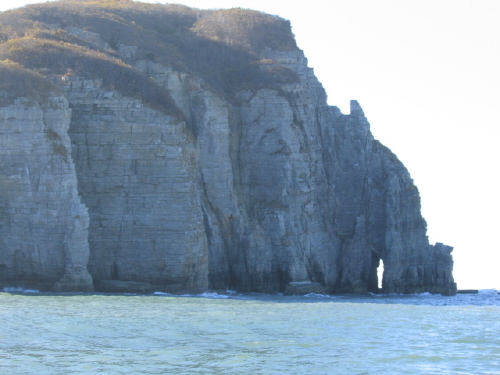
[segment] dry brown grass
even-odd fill
[[[36,100],[42,104],[46,103],[51,93],[61,93],[61,90],[51,83],[42,75],[24,68],[19,64],[9,60],[4,60],[0,62],[0,105],[7,105],[12,103],[17,97],[24,97]]]
[[[284,83],[296,82],[298,78],[287,66],[263,64],[258,53],[265,48],[288,50],[296,48],[289,22],[278,17],[266,15],[259,12],[240,9],[213,11],[203,11],[179,5],[146,4],[129,0],[63,0],[59,1],[33,5],[0,14],[0,59],[8,59],[16,62],[28,69],[46,74],[63,74],[69,69],[81,76],[102,78],[105,84],[121,91],[126,95],[140,97],[153,106],[176,116],[180,113],[167,93],[146,76],[135,70],[115,52],[120,44],[138,46],[137,59],[145,59],[171,66],[177,70],[188,72],[203,79],[213,89],[230,99],[241,89],[277,88]],[[104,50],[100,46],[70,34],[64,29],[76,27],[98,34],[114,50]]]

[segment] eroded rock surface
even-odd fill
[[[89,221],[88,210],[81,202],[77,188],[77,178],[71,155],[71,148],[68,133],[71,112],[65,97],[51,97],[49,102],[41,106],[37,103],[27,99],[20,98],[10,105],[0,107],[0,247],[0,275],[2,284],[18,285],[43,288],[51,288],[58,291],[93,291],[92,279],[87,270],[89,257],[88,230]]]
[[[355,293],[378,292],[377,267],[384,260],[383,291],[401,293],[430,292],[454,295],[456,288],[452,274],[451,247],[442,244],[430,245],[426,235],[426,224],[421,215],[419,193],[405,167],[391,151],[375,140],[360,105],[353,100],[348,116],[326,103],[326,95],[300,49],[263,48],[259,57],[267,62],[261,69],[280,69],[295,74],[296,79],[285,81],[277,87],[248,87],[227,96],[212,88],[200,76],[136,56],[141,46],[115,45],[116,53],[139,73],[144,74],[170,95],[182,115],[176,116],[104,84],[104,80],[71,74],[47,76],[65,93],[45,104],[24,97],[0,108],[1,149],[0,186],[0,286],[35,286],[62,291],[98,290],[124,292],[128,286],[135,291],[174,291],[203,288],[264,292],[300,292]],[[108,52],[112,48],[100,35],[71,26],[66,32]]]

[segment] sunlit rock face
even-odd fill
[[[59,291],[77,290],[82,291],[89,291],[93,289],[91,277],[87,270],[89,257],[88,230],[89,218],[87,208],[81,203],[76,184],[77,178],[70,152],[71,148],[68,133],[71,112],[64,97],[57,96],[49,98],[48,102],[42,105],[24,98],[18,98],[12,104],[0,106],[0,153],[1,157],[0,172],[0,283],[11,286],[35,287],[44,289],[49,288]]]
[[[121,43],[89,27],[51,22],[65,38],[110,55],[148,82],[142,92],[153,89],[169,98],[168,108],[136,92],[132,95],[124,83],[109,84],[109,77],[75,71],[63,74],[52,70],[45,74],[62,92],[43,105],[33,99],[19,99],[0,108],[2,159],[0,189],[0,286],[23,285],[55,290],[88,290],[145,292],[211,288],[273,293],[355,293],[378,292],[379,264],[384,263],[382,292],[410,293],[421,292],[453,294],[457,291],[452,275],[451,247],[440,244],[431,247],[426,236],[426,224],[421,215],[419,194],[407,170],[392,152],[373,138],[367,119],[358,103],[352,100],[350,115],[342,114],[338,108],[327,105],[326,95],[300,49],[289,44],[282,48],[271,37],[263,43],[249,26],[256,22],[256,12],[238,11],[248,29],[244,34],[252,44],[251,54],[228,39],[216,40],[210,32],[227,33],[234,13],[197,12],[182,8],[193,24],[190,30],[202,30],[209,43],[223,43],[229,62],[248,56],[252,82],[245,75],[239,82],[224,81],[234,70],[222,66],[226,76],[211,74],[221,67],[214,65],[208,70],[167,63],[141,51],[142,46]],[[286,21],[258,13],[259,22],[284,23],[290,35],[281,38],[293,40]]]
[[[185,123],[142,105],[140,100],[122,97],[119,92],[103,90],[99,80],[93,81],[71,76],[62,83],[72,106],[72,118],[69,133],[71,139],[78,180],[78,188],[83,201],[88,208],[90,217],[89,240],[91,255],[88,268],[95,280],[119,280],[147,282],[161,289],[168,286],[169,290],[178,288],[207,287],[207,242],[202,211],[198,165],[199,153],[196,142]]]

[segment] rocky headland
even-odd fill
[[[0,287],[19,286],[55,291],[172,292],[188,289],[232,289],[244,292],[331,293],[379,292],[377,269],[383,260],[384,271],[381,291],[399,293],[429,292],[450,295],[457,293],[452,274],[452,248],[443,244],[429,245],[425,220],[421,217],[419,193],[405,167],[390,150],[375,140],[360,105],[352,100],[350,114],[343,114],[338,108],[327,105],[326,94],[295,42],[289,22],[278,17],[241,9],[203,11],[176,5],[157,5],[128,1],[62,1],[24,7],[0,15]]]

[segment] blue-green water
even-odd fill
[[[353,296],[333,297],[313,295],[301,297],[227,294],[206,294],[201,296],[179,297],[158,294],[151,296],[101,295],[53,295],[37,293],[0,293],[0,373],[13,374],[291,374],[500,374],[500,296],[493,290],[474,295],[447,297],[425,295],[403,296]]]

